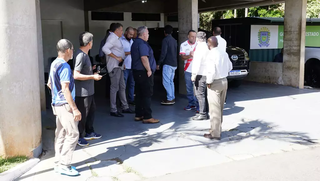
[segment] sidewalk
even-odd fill
[[[27,181],[32,180],[37,181],[48,180],[116,180],[121,181],[140,180],[203,167],[207,167],[233,161],[309,148],[318,146],[317,142],[320,140],[320,114],[319,110],[320,104],[320,92],[316,90],[300,90],[288,87],[262,84],[248,83],[239,88],[229,90],[224,112],[223,132],[221,141],[213,141],[205,139],[202,135],[208,132],[210,125],[210,121],[191,121],[191,117],[195,115],[193,111],[184,111],[182,107],[186,106],[187,100],[183,98],[178,98],[175,106],[161,106],[159,98],[155,97],[153,103],[154,117],[161,119],[161,124],[148,125],[133,121],[134,115],[125,115],[125,118],[114,118],[109,116],[108,99],[96,99],[97,105],[95,128],[97,132],[103,134],[103,139],[90,141],[90,146],[85,148],[78,147],[74,154],[73,162],[82,175],[78,177],[61,176],[53,172],[53,160],[54,118],[47,113],[48,119],[44,122],[43,139],[44,149],[48,150],[38,165],[22,176],[20,180]]]

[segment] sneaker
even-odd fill
[[[59,173],[59,164],[56,163],[54,167],[54,169],[55,173]],[[77,170],[76,169],[76,167],[72,166],[71,165],[71,169]]]
[[[79,138],[78,143],[79,146],[87,146],[90,144],[83,138]]]
[[[86,134],[84,138],[86,141],[97,139],[101,138],[103,136],[94,132],[90,133],[92,134]]]
[[[162,103],[160,104],[165,105],[171,105],[175,104],[175,100],[170,100],[172,101],[166,100],[160,102]]]
[[[190,111],[191,110],[195,109],[197,107],[189,105],[185,107],[184,110]]]
[[[63,175],[72,176],[78,176],[79,174],[79,173],[76,169],[76,168],[71,166],[67,167],[69,166],[60,165],[58,169],[58,172]]]

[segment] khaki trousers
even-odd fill
[[[70,166],[71,164],[73,153],[77,144],[79,137],[78,125],[78,121],[74,121],[74,118],[69,105],[67,104],[66,104],[62,106],[54,106],[52,107],[54,115],[56,115],[56,120],[55,141],[55,162],[63,165]]]
[[[210,120],[211,124],[211,128],[210,133],[213,137],[220,138],[221,134],[221,127],[223,119],[223,111],[228,85],[227,79],[223,77],[223,79],[216,80],[212,83],[210,88],[207,89],[207,95],[209,107]]]

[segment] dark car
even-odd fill
[[[247,52],[242,48],[230,46],[228,46],[226,50],[233,65],[233,70],[229,73],[228,80],[229,80],[231,85],[235,87],[238,87],[241,83],[244,78],[248,75],[249,71],[249,57]],[[164,28],[148,28],[150,36],[148,41],[150,45],[153,49],[156,60],[160,60],[159,59],[161,52],[161,44],[164,37],[165,37],[164,32]],[[174,28],[172,36],[177,40],[178,40],[178,29]],[[207,38],[211,37],[212,33],[211,32],[199,29],[198,31],[204,31],[206,34]],[[179,53],[180,45],[178,45],[177,50],[178,50],[177,54]]]

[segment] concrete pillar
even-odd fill
[[[36,0],[37,26],[37,38],[38,54],[39,68],[39,72],[40,90],[40,95],[41,111],[46,112],[46,102],[45,87],[44,68],[44,56],[43,52],[42,33],[41,17],[40,6],[40,0]]]
[[[304,88],[304,74],[305,52],[305,42],[306,20],[306,10],[307,0],[285,0],[285,7],[284,30],[284,50],[283,73],[283,81],[284,85],[292,86],[302,88]]]
[[[187,40],[187,37],[188,31],[192,29],[196,31],[198,30],[198,0],[178,0],[178,9],[179,39],[179,45],[183,42]],[[182,94],[186,94],[186,90],[184,76],[184,62],[179,59],[179,93]]]
[[[0,34],[2,34],[0,48],[0,136],[0,156],[9,157],[19,155],[25,155],[30,157],[35,156],[34,153],[41,153],[41,119],[39,77],[38,45],[37,14],[37,0],[0,0]]]

